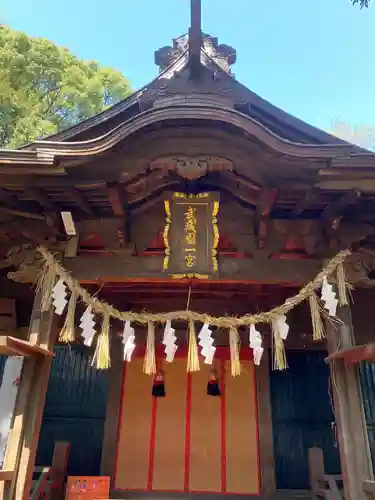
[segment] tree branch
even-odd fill
[[[368,8],[370,3],[370,0],[352,0],[353,5],[359,4],[360,8],[362,9],[363,7]]]

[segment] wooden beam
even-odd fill
[[[123,217],[125,214],[123,203],[120,191],[120,186],[116,183],[109,183],[107,188],[110,202],[111,204],[114,215],[119,217]]]
[[[375,496],[375,481],[366,480],[364,481],[363,482],[363,488],[366,492],[370,493]]]
[[[256,215],[256,232],[258,239],[258,247],[262,248],[264,247],[268,229],[268,221],[274,204],[276,200],[277,194],[277,190],[273,189],[265,189],[261,192],[257,206]]]
[[[358,201],[361,196],[361,191],[357,190],[351,190],[342,196],[337,202],[333,203],[329,203],[323,212],[322,217],[329,225],[329,229],[337,229],[340,221],[348,207],[354,204]]]
[[[259,433],[259,450],[260,460],[261,482],[261,493],[266,496],[274,494],[276,490],[275,465],[273,442],[272,417],[270,393],[270,383],[269,374],[270,370],[269,355],[269,350],[265,349],[261,363],[256,372],[257,389],[258,411]]]
[[[366,495],[362,487],[362,482],[369,479],[373,479],[373,475],[367,429],[359,380],[358,366],[352,365],[347,365],[341,358],[331,363],[332,388],[340,450],[340,455],[344,488],[344,495],[346,500],[366,500]],[[337,313],[340,323],[326,322],[326,328],[328,351],[331,355],[338,350],[352,348],[354,344],[354,337],[351,314],[349,307],[340,307]]]
[[[9,498],[13,500],[28,500],[32,481],[32,477],[38,440],[39,436],[52,359],[51,356],[25,358],[19,391],[23,397],[17,397],[17,406],[20,399],[23,406],[17,408],[20,415],[21,428],[18,437],[18,442],[10,443],[15,461],[15,476],[12,481]],[[55,340],[52,328],[53,312],[52,308],[47,312],[40,311],[41,295],[39,290],[36,295],[31,320],[28,340],[45,350],[51,350]]]
[[[25,222],[23,218],[11,219],[0,224],[0,230],[1,234],[4,238],[4,246],[15,246],[22,243],[21,236],[18,240],[14,240],[14,236],[6,238],[6,236],[14,235],[18,233],[28,239],[35,242],[37,244],[45,242],[48,237],[57,235],[59,231],[56,226],[52,226],[47,223],[48,215],[46,218],[42,220],[30,219]],[[9,235],[5,234],[9,232]]]
[[[14,471],[6,470],[2,469],[4,470],[0,470],[0,481],[11,481],[13,477],[14,473]]]
[[[94,213],[92,209],[83,194],[75,188],[71,187],[68,192],[71,198],[83,212],[91,216],[94,216]]]
[[[0,355],[7,356],[20,356],[27,357],[39,355],[48,356],[53,356],[53,352],[38,345],[10,336],[1,335],[0,338]]]
[[[0,206],[0,213],[5,214],[3,215],[8,215],[25,218],[29,219],[40,220],[45,220],[45,216],[42,215],[37,213],[23,211],[6,207],[2,206]]]
[[[309,206],[317,196],[317,195],[316,191],[310,190],[312,191],[307,191],[301,196],[292,210],[291,214],[294,218],[302,214]]]
[[[323,449],[315,447],[308,449],[308,459],[309,471],[310,487],[312,494],[313,500],[319,500],[318,493],[321,488],[321,484],[325,474],[324,464],[324,460]]]
[[[32,382],[29,394],[29,403],[26,414],[26,419],[24,424],[22,444],[20,455],[18,471],[14,494],[14,500],[29,500],[30,491],[32,484],[32,479],[34,466],[44,407],[51,367],[52,357],[44,357],[41,362],[37,363],[33,372]]]
[[[49,212],[54,212],[59,211],[54,204],[51,199],[47,196],[43,190],[43,189],[36,187],[29,187],[26,189],[26,193],[33,199],[38,202],[40,206],[44,209]]]
[[[340,349],[329,355],[325,360],[328,363],[340,359],[344,360],[345,363],[352,364],[357,364],[362,361],[375,362],[375,343],[369,343],[369,344],[357,346],[345,349]]]
[[[109,370],[109,387],[107,401],[105,425],[104,426],[104,434],[101,459],[101,466],[100,471],[102,476],[109,476],[113,482],[114,475],[117,444],[117,440],[118,424],[120,413],[122,394],[122,386],[124,371],[124,367],[123,350],[121,338],[113,338],[111,342],[111,366]],[[112,483],[111,488],[115,487]]]
[[[25,492],[25,500],[29,493],[25,484],[26,475],[31,478],[34,461],[41,420],[38,426],[33,425],[38,423],[33,417],[33,412],[43,410],[45,391],[43,391],[43,385],[47,388],[49,373],[45,373],[44,379],[36,380],[36,375],[50,365],[52,356],[32,356],[24,359],[14,413],[3,464],[3,469],[14,471],[11,483],[0,483],[0,500],[14,500],[17,489],[18,498],[22,497],[21,492]],[[53,312],[41,313],[40,308],[41,292],[37,291],[29,328],[28,342],[39,345],[40,349],[49,349],[53,344],[52,338],[47,344],[46,340],[50,338],[51,327]],[[35,444],[33,449],[30,442],[24,443],[25,433],[28,429],[34,433]],[[22,455],[26,450],[32,460],[25,462],[25,455],[23,461],[24,469],[21,465]],[[40,404],[39,398],[44,398]]]
[[[18,201],[16,197],[6,191],[5,189],[1,188],[0,191],[0,200],[12,206],[13,207],[18,205],[20,204],[16,202]]]
[[[124,220],[117,217],[111,217],[109,218],[101,218],[77,221],[76,228],[80,235],[80,240],[84,241],[88,238],[94,235],[98,235],[101,239],[104,247],[113,250],[117,250],[121,247],[121,243],[118,232],[124,229]]]
[[[79,235],[78,233],[75,235],[70,237],[68,241],[67,242],[65,250],[65,258],[74,258],[77,256],[79,244]]]
[[[131,280],[137,281],[154,280],[171,280],[170,276],[162,271],[164,257],[161,255],[142,257],[127,255],[118,257],[102,256],[85,257],[81,256],[66,262],[65,266],[77,280],[85,282],[121,282]],[[228,257],[220,257],[219,262],[219,276],[214,281],[223,280],[245,282],[261,282],[267,284],[281,283],[288,284],[304,284],[314,278],[321,269],[321,263],[320,259],[292,260],[235,259]]]
[[[57,495],[52,498],[61,499],[64,497],[64,484],[67,473],[67,469],[68,465],[70,450],[70,442],[57,441],[55,443],[53,455],[52,460],[52,465],[54,489],[54,493]]]
[[[201,0],[191,0],[191,23],[189,31],[189,59],[194,73],[199,67],[200,65],[200,58],[202,42],[201,21]]]
[[[9,192],[5,189],[1,188],[0,191],[0,199],[7,207],[24,212],[29,212],[34,213],[33,206],[28,202],[24,201],[20,201],[16,195],[14,195],[10,192]],[[0,183],[1,185],[1,180]]]
[[[11,480],[11,484],[0,482],[0,496],[1,500],[9,500],[13,499],[14,492],[16,484],[18,466],[24,425],[26,417],[26,412],[32,380],[32,373],[36,365],[36,358],[32,357],[24,360],[20,378],[21,382],[18,391],[12,424],[10,430],[4,459],[3,468],[6,470],[12,470],[13,474]]]

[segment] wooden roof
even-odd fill
[[[202,46],[201,51],[201,64],[216,76],[212,83],[212,75],[206,74],[207,81],[200,81],[197,89],[183,78],[184,74],[191,75],[186,70],[189,66],[188,41],[180,49],[179,56],[152,81],[117,104],[99,114],[49,138],[52,140],[61,141],[81,140],[93,136],[93,129],[100,130],[101,133],[110,131],[120,123],[138,114],[146,107],[149,94],[160,94],[176,93],[187,94],[199,90],[208,95],[233,94],[235,98],[234,107],[266,128],[285,139],[306,144],[347,144],[346,142],[291,115],[272,104],[247,88],[235,79],[234,75],[226,73],[207,53]],[[180,83],[175,85],[176,79]],[[169,48],[164,46],[161,50]],[[216,84],[219,80],[221,84]]]
[[[75,220],[114,217],[125,218],[134,213],[147,210],[161,199],[165,190],[220,190],[254,212],[258,221],[265,217],[322,219],[332,225],[334,221],[342,218],[373,223],[375,219],[375,154],[323,132],[280,110],[237,82],[229,70],[224,70],[215,54],[227,53],[230,60],[234,60],[233,49],[218,45],[217,39],[204,35],[210,44],[199,46],[199,64],[192,64],[192,48],[179,38],[168,53],[174,59],[155,80],[120,103],[88,120],[45,140],[36,141],[18,150],[0,150],[0,225],[8,236],[16,233],[22,225],[22,234],[36,238],[36,227],[42,226],[47,233],[56,234],[56,214],[64,210],[72,211]]]

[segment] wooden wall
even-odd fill
[[[155,399],[151,397],[152,379],[142,373],[143,360],[139,358],[125,365],[115,468],[114,489],[119,490],[234,493],[258,495],[260,491],[260,481],[258,439],[258,425],[254,363],[250,360],[243,360],[244,373],[238,378],[231,378],[229,362],[224,358],[219,361],[222,397],[207,397],[206,390],[210,367],[202,363],[200,373],[186,374],[186,358],[178,358],[167,368],[165,380],[167,397]]]
[[[352,297],[353,301],[351,307],[353,325],[355,340],[356,344],[360,345],[368,342],[372,342],[374,338],[375,316],[375,289],[357,289],[352,292]]]

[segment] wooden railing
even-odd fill
[[[363,488],[366,493],[368,498],[371,499],[375,499],[375,481],[373,480],[365,480],[367,481],[363,481]]]
[[[51,467],[35,467],[34,470],[34,474],[40,473],[38,480],[33,480],[33,485],[30,494],[30,500],[46,500],[52,498],[52,492],[55,487],[54,478],[55,474],[55,470]]]
[[[325,474],[324,459],[323,450],[319,448],[311,448],[308,453],[309,465],[310,483],[313,500],[343,500],[342,483],[342,475],[329,475]]]
[[[311,448],[309,451],[309,463],[310,483],[313,500],[344,500],[344,497],[342,489],[342,475],[329,475],[325,474],[324,465],[324,458],[323,451],[319,448]],[[375,500],[375,480],[366,480],[362,482],[362,486],[367,498],[370,500]]]
[[[66,442],[56,442],[55,445],[52,463],[52,467],[36,467],[33,473],[40,476],[33,482],[33,486],[30,495],[30,500],[63,500],[64,496],[64,490],[69,454],[70,445]]]

